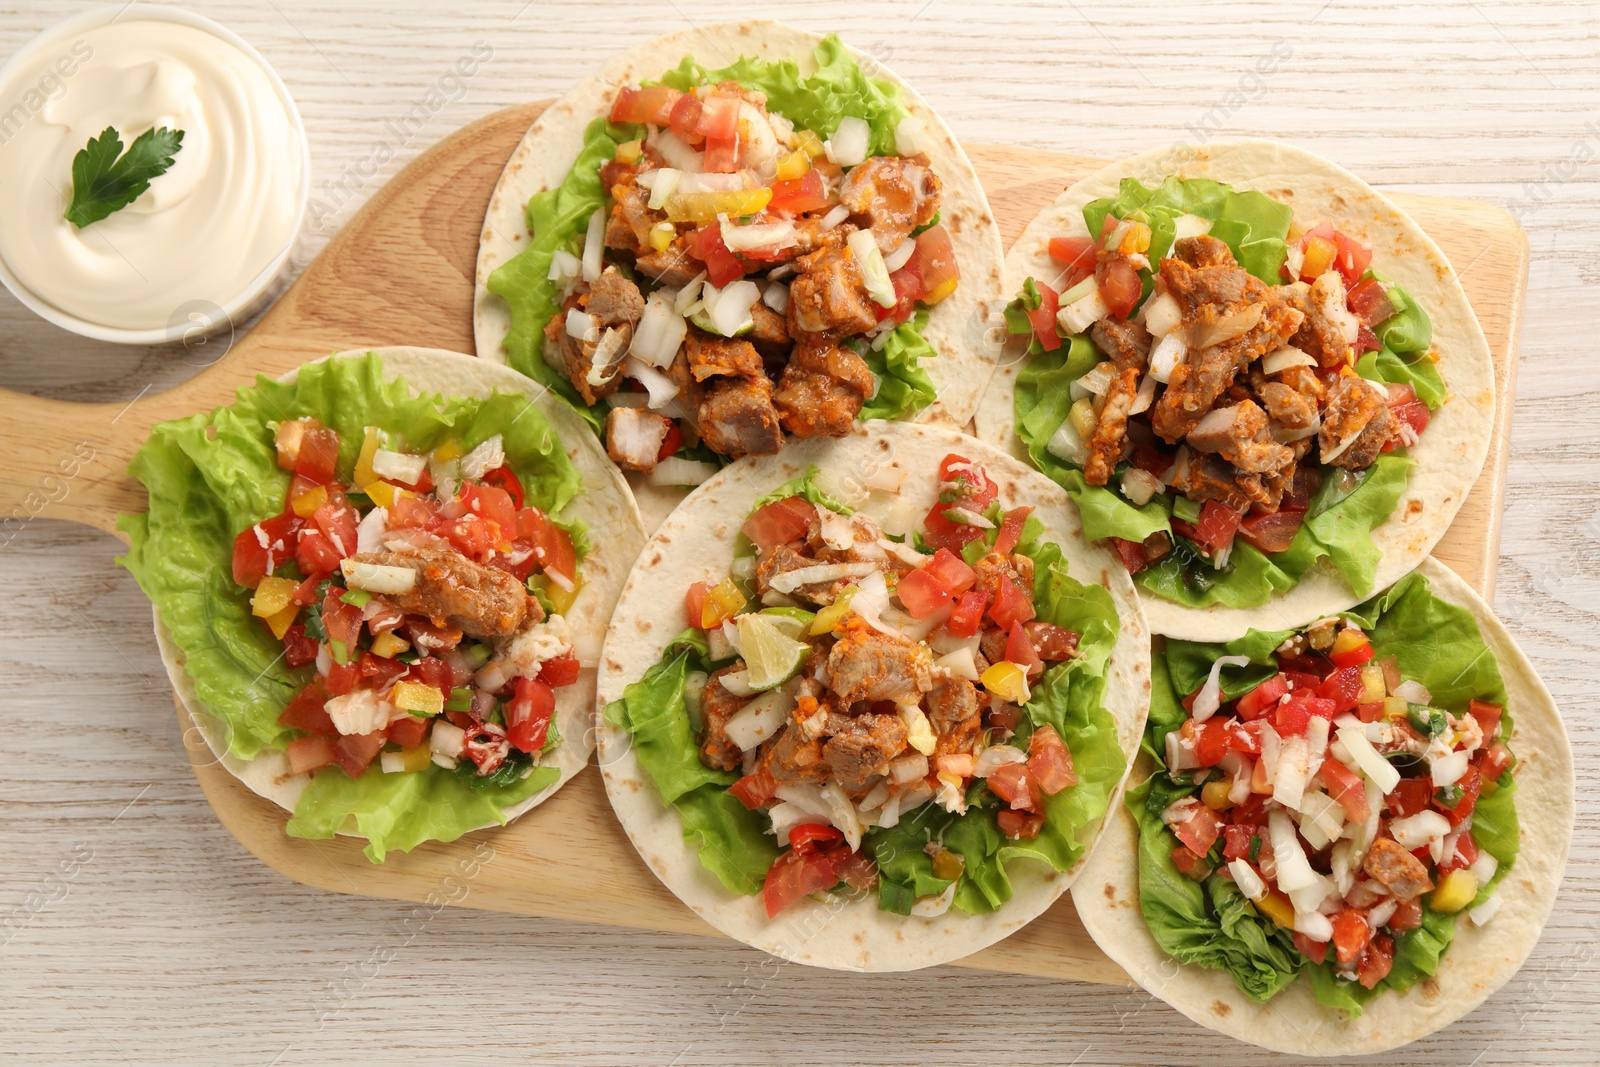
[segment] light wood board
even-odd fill
[[[154,423],[224,404],[253,374],[277,375],[334,350],[403,343],[472,352],[472,278],[483,211],[504,160],[543,105],[530,104],[499,111],[455,133],[418,158],[370,200],[241,342],[222,359],[179,387],[125,404],[75,404],[0,391],[0,447],[9,460],[0,473],[0,522],[52,516],[111,530],[118,512],[143,510],[143,489],[125,475],[125,466]],[[480,873],[469,902],[476,908],[713,935],[649,874],[612,818],[596,773],[586,771],[529,816],[491,835],[500,861]],[[1430,233],[1457,267],[1496,358],[1498,405],[1486,470],[1435,554],[1488,597],[1492,592],[1504,490],[1516,340],[1527,271],[1527,238],[1508,213],[1476,202],[1397,194],[1393,197]],[[432,845],[374,867],[351,839],[312,843],[284,837],[285,813],[246,790],[202,750],[190,752],[200,784],[224,824],[255,855],[292,879],[331,890],[423,902],[436,893],[472,842]],[[1068,898],[1007,941],[965,960],[969,966],[1113,983],[1128,981],[1085,937]],[[1101,159],[968,145],[1008,243],[1063,186],[1101,165]]]

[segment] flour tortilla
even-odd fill
[[[534,123],[508,161],[488,207],[476,265],[474,322],[477,355],[504,364],[503,343],[511,324],[507,303],[486,289],[492,271],[521,252],[529,238],[523,209],[532,195],[561,185],[582,145],[585,126],[608,111],[619,87],[661,77],[689,54],[707,69],[721,68],[742,56],[796,60],[803,75],[815,69],[812,52],[824,37],[768,20],[716,24],[680,32],[639,45],[612,58],[554,103]],[[998,226],[970,161],[946,124],[916,91],[871,57],[851,48],[850,55],[871,75],[900,85],[903,103],[911,115],[925,121],[932,167],[942,181],[941,222],[951,235],[962,277],[956,292],[932,308],[923,335],[940,356],[923,364],[936,386],[938,400],[913,418],[918,422],[964,428],[971,419],[994,363],[995,351],[980,341],[986,317],[999,311],[1008,299],[1002,270],[1003,252]],[[644,475],[628,474],[648,526],[652,531],[685,494],[684,489],[652,486]]]
[[[1109,589],[1121,621],[1121,634],[1108,666],[1105,706],[1117,724],[1119,744],[1131,766],[1143,730],[1150,694],[1148,632],[1128,575],[1110,552],[1083,540],[1076,511],[1062,490],[1036,471],[972,439],[949,430],[875,420],[843,441],[797,441],[776,457],[739,461],[696,489],[651,538],[628,581],[607,634],[598,686],[601,709],[658,662],[666,645],[682,628],[679,608],[686,588],[694,582],[725,579],[741,524],[757,499],[816,464],[823,489],[879,520],[899,501],[920,519],[935,502],[937,463],[953,450],[984,465],[1000,491],[1000,500],[1031,503],[1074,578]],[[812,900],[801,901],[775,920],[768,920],[760,897],[730,893],[686,844],[678,812],[665,805],[631,749],[629,733],[600,720],[599,758],[608,796],[626,832],[649,867],[691,909],[720,931],[784,959],[827,968],[860,971],[909,970],[957,960],[1007,936],[1041,914],[1068,888],[1085,861],[1064,874],[1034,861],[1015,861],[1007,867],[1016,895],[997,912],[972,916],[954,909],[933,920],[880,912],[875,894],[835,907]],[[859,489],[874,471],[892,464],[906,472],[906,481],[896,495]],[[1122,782],[1110,797],[1113,810],[1121,806]]]
[[[1260,1005],[1242,993],[1226,971],[1176,963],[1156,945],[1138,905],[1137,822],[1120,805],[1074,890],[1074,901],[1084,925],[1099,946],[1147,990],[1201,1025],[1276,1051],[1321,1057],[1369,1054],[1401,1046],[1441,1028],[1470,1012],[1507,982],[1530,953],[1550,913],[1565,866],[1574,820],[1574,781],[1571,751],[1558,708],[1531,664],[1487,604],[1447,567],[1428,557],[1419,568],[1438,598],[1467,608],[1476,616],[1484,639],[1498,661],[1515,723],[1511,746],[1518,760],[1516,806],[1521,833],[1518,857],[1499,887],[1500,909],[1482,929],[1458,916],[1455,934],[1434,978],[1426,979],[1405,993],[1387,992],[1371,1000],[1360,1017],[1350,1021],[1315,1000],[1309,979],[1303,976],[1267,1003]],[[1135,772],[1138,781],[1150,771],[1148,757]]]
[[[1050,237],[1085,233],[1082,209],[1088,201],[1117,195],[1120,179],[1133,176],[1150,187],[1169,175],[1213,179],[1243,190],[1257,190],[1293,208],[1297,226],[1307,228],[1324,219],[1374,248],[1373,266],[1406,290],[1431,317],[1439,368],[1451,393],[1409,454],[1415,461],[1392,518],[1373,529],[1373,542],[1383,551],[1372,590],[1352,591],[1328,561],[1318,562],[1292,589],[1260,607],[1244,609],[1216,606],[1194,609],[1140,590],[1152,631],[1181,639],[1214,642],[1232,640],[1252,628],[1267,630],[1298,628],[1359,603],[1416,567],[1444,534],[1482,470],[1491,436],[1495,404],[1494,367],[1486,339],[1454,271],[1439,248],[1408,215],[1353,174],[1309,152],[1270,141],[1248,140],[1152,151],[1112,164],[1072,185],[1034,219],[1013,246],[1006,261],[1007,291],[1015,295],[1029,276],[1053,281],[1061,272],[1046,253]],[[1001,359],[976,414],[976,435],[1026,458],[1014,424],[1015,380],[1026,361]]]
[[[570,504],[568,515],[586,524],[592,547],[580,564],[584,583],[571,611],[565,615],[583,668],[576,684],[557,690],[555,721],[563,740],[540,764],[559,768],[560,778],[550,786],[504,811],[508,821],[546,801],[587,764],[595,745],[592,714],[601,638],[625,579],[644,542],[643,526],[629,490],[587,426],[568,406],[549,397],[548,390],[508,368],[442,350],[407,346],[357,350],[328,357],[357,356],[370,352],[381,358],[386,379],[401,377],[417,392],[484,399],[497,391],[528,395],[555,430],[580,476],[585,490]],[[291,812],[310,777],[289,774],[285,752],[267,749],[248,762],[229,754],[226,724],[206,711],[184,666],[184,655],[153,610],[157,644],[173,688],[217,761],[254,792]],[[341,834],[356,837],[353,816]],[[281,379],[292,382],[295,371]]]

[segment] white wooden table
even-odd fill
[[[782,965],[738,945],[450,909],[403,928],[409,905],[331,894],[292,884],[257,862],[216,823],[186,765],[143,596],[113,560],[117,542],[82,528],[38,520],[0,549],[0,1057],[7,1063],[315,1064],[336,1062],[635,1063],[879,1062],[1270,1063],[1278,1059],[1207,1033],[1139,991],[944,969],[900,977],[841,976]],[[557,95],[609,51],[684,26],[759,12],[842,34],[913,81],[965,139],[1118,156],[1186,137],[1273,135],[1326,154],[1380,185],[1484,200],[1513,209],[1527,228],[1532,252],[1497,603],[1566,711],[1583,785],[1600,773],[1600,729],[1595,726],[1600,589],[1600,365],[1594,352],[1600,301],[1600,6],[1553,1],[1399,6],[1363,0],[1175,5],[1080,2],[963,6],[948,0],[740,6],[705,0],[641,4],[408,3],[391,0],[199,0],[193,5],[242,33],[279,68],[305,115],[322,209],[305,237],[302,264],[379,183],[446,131],[511,102]],[[1385,1059],[1392,1064],[1596,1063],[1600,1058],[1600,819],[1581,805],[1572,859],[1556,912],[1525,969],[1489,1004],[1444,1032]],[[182,380],[209,357],[180,349],[120,349],[81,341],[43,325],[8,298],[0,300],[0,386],[89,401],[126,398]],[[0,0],[0,57],[84,3]],[[389,124],[441,85],[450,98],[406,141]],[[461,83],[440,80],[480,40],[494,55]],[[373,180],[351,178],[370,159],[390,157]],[[1284,59],[1264,77],[1250,72],[1274,50]]]

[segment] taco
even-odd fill
[[[791,444],[780,456],[736,463],[696,490],[656,533],[630,578],[607,636],[599,686],[603,712],[599,757],[610,801],[642,858],[676,895],[719,930],[778,956],[818,966],[866,971],[911,969],[959,958],[1001,938],[1039,915],[1073,880],[1121,786],[1148,703],[1148,636],[1128,579],[1109,552],[1086,544],[1064,493],[1014,460],[952,430],[875,423],[872,436]]]
[[[977,416],[978,435],[1025,456],[1073,495],[1090,536],[1109,540],[1136,578],[1154,632],[1197,641],[1235,638],[1248,629],[1292,627],[1352,606],[1415,567],[1444,533],[1481,470],[1492,430],[1494,371],[1486,341],[1448,262],[1416,224],[1361,180],[1312,154],[1271,142],[1255,141],[1156,151],[1117,163],[1073,185],[1023,232],[1006,263],[1017,296],[1005,314],[1018,356],[997,372]]]
[[[394,348],[312,362],[278,382],[260,378],[223,409],[157,425],[129,467],[149,491],[149,512],[121,517],[130,548],[121,559],[155,606],[157,639],[172,683],[218,760],[251,789],[292,812],[285,831],[295,837],[362,836],[370,859],[510,820],[543,801],[585,765],[593,749],[592,704],[600,637],[644,534],[628,488],[570,409],[540,400],[543,390],[507,369],[443,351]]]
[[[999,232],[975,173],[947,127],[915,92],[879,65],[838,41],[766,21],[704,27],[669,36],[622,53],[543,112],[509,161],[489,207],[477,262],[476,351],[549,385],[596,428],[656,519],[733,457],[777,453],[788,439],[842,436],[861,418],[917,419],[961,427],[971,418],[991,363],[964,341],[967,326],[1004,303]]]
[[[1256,631],[1222,645],[1169,641],[1153,656],[1153,695],[1137,780],[1079,881],[1074,903],[1094,940],[1150,992],[1205,1026],[1278,1051],[1323,1056],[1378,1052],[1410,1042],[1471,1011],[1509,979],[1531,950],[1553,906],[1575,818],[1572,760],[1559,712],[1527,660],[1485,604],[1455,575],[1431,559],[1379,596],[1300,631]]]

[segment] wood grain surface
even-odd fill
[[[185,750],[136,586],[108,561],[116,544],[102,534],[30,514],[0,537],[0,627],[8,773],[0,779],[0,1019],[8,1062],[321,1063],[349,1060],[597,1063],[856,1062],[1271,1063],[1277,1059],[1202,1032],[1140,992],[951,969],[871,980],[776,966],[740,946],[688,936],[377,901],[311,890],[274,876],[219,828],[194,780],[173,773]],[[1534,257],[1496,602],[1568,710],[1582,777],[1595,773],[1592,655],[1600,526],[1594,405],[1600,384],[1584,345],[1600,312],[1595,236],[1596,9],[1591,5],[1206,4],[1137,9],[1108,5],[918,3],[763,9],[846,37],[913,80],[965,139],[1113,157],[1185,137],[1279,135],[1336,159],[1378,184],[1510,207],[1528,229]],[[475,4],[448,11],[342,0],[254,5],[235,0],[197,6],[245,34],[281,69],[306,114],[324,211],[314,209],[301,263],[426,144],[497,108],[558,93],[606,51],[697,21],[751,13],[752,6]],[[1494,1002],[1387,1063],[1595,1062],[1600,1035],[1596,1014],[1597,851],[1593,816],[1581,815],[1567,887],[1531,963]],[[138,409],[214,361],[229,339],[194,348],[117,349],[65,336],[0,300],[0,384],[47,398],[105,402],[104,410],[77,413],[76,429]],[[0,56],[55,18],[86,4],[0,3]],[[404,278],[393,278],[359,339],[382,339],[385,320],[417,315]],[[467,906],[498,852],[441,877],[436,899]],[[493,60],[440,88],[476,41],[493,42]],[[93,474],[61,449],[67,498]],[[1291,54],[1272,71],[1246,79],[1277,42]],[[1470,287],[1477,265],[1451,250]],[[83,728],[63,743],[62,720]]]

